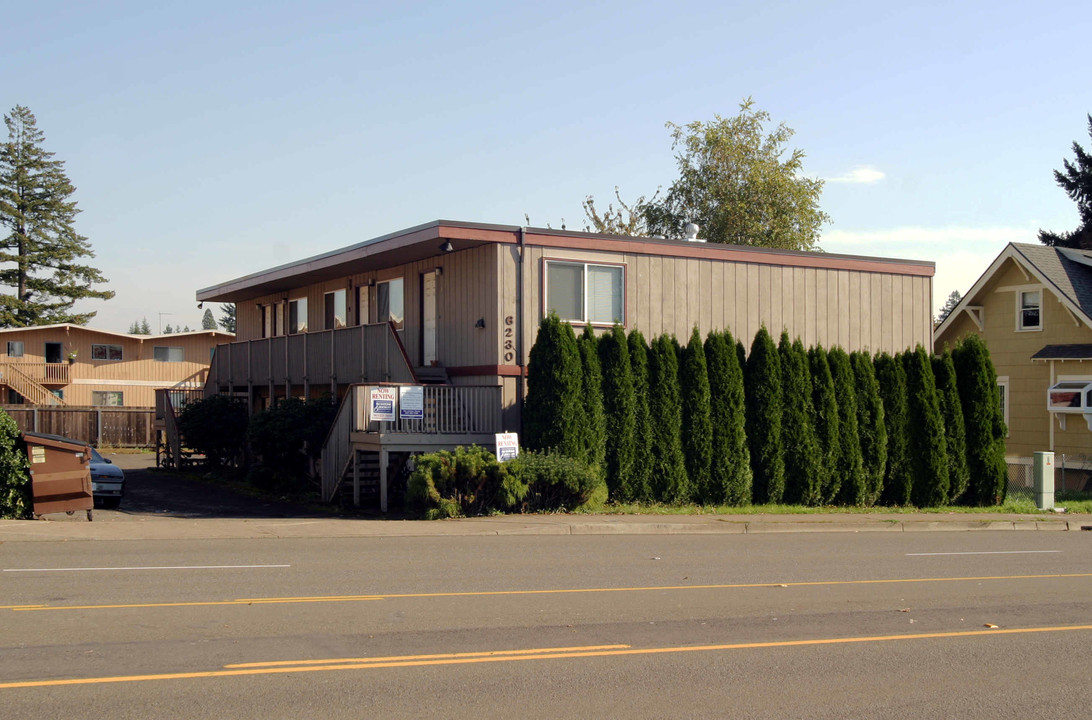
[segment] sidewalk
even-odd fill
[[[517,515],[434,521],[337,518],[186,518],[97,513],[95,521],[88,523],[81,512],[74,516],[54,515],[35,521],[0,520],[0,542],[126,540],[138,541],[212,539],[488,536],[551,535],[727,534],[837,532],[1007,531],[1069,531],[1092,530],[1092,515],[1060,514],[1023,515],[999,513],[963,514],[894,513],[890,512],[793,515],[708,515],[686,516],[621,515]]]

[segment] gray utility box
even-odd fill
[[[1050,510],[1054,508],[1054,452],[1034,452],[1033,457],[1034,489],[1037,509]]]

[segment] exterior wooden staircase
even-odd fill
[[[38,368],[38,364],[26,364],[21,368],[19,363],[6,362],[0,364],[0,384],[6,385],[23,397],[29,403],[33,405],[54,406],[66,406],[65,402],[41,383],[31,373]],[[48,365],[43,371],[41,379],[48,380]],[[68,366],[61,366],[67,372]]]

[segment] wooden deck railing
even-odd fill
[[[13,366],[28,377],[42,384],[70,384],[71,366],[67,363],[22,362],[9,360],[2,364],[6,366]]]
[[[416,378],[396,333],[387,322],[218,345],[211,362],[206,388],[214,393],[222,389],[252,385],[308,385],[317,387],[366,382],[415,382]]]
[[[0,384],[5,385],[11,388],[33,405],[66,405],[63,401],[41,383],[46,382],[56,383],[60,382],[67,383],[67,379],[63,381],[55,380],[47,380],[46,376],[50,374],[47,370],[52,367],[63,367],[66,379],[68,375],[68,366],[43,363],[25,363],[8,362],[0,364]]]

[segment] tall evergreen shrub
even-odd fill
[[[887,464],[887,439],[885,410],[872,359],[867,352],[855,352],[850,355],[850,362],[853,370],[857,403],[857,424],[864,475],[864,490],[859,505],[870,506],[879,501],[882,494]]]
[[[790,342],[787,331],[783,331],[778,347],[778,353],[781,360],[783,401],[782,432],[785,469],[785,502],[795,504],[818,505],[822,500],[821,489],[825,481],[825,469],[820,461],[820,449],[815,432],[811,382],[806,353],[800,341]]]
[[[636,422],[634,385],[627,338],[620,325],[616,325],[600,338],[598,347],[602,376],[602,390],[606,437],[606,480],[610,500],[629,499],[633,494],[628,488],[622,489],[631,482],[635,457],[635,428]]]
[[[680,385],[682,396],[682,441],[687,473],[690,483],[692,499],[701,503],[711,502],[715,493],[711,486],[712,444],[712,426],[710,416],[710,385],[704,347],[699,331],[695,325],[688,343],[683,349],[680,367]]]
[[[948,449],[949,485],[949,503],[963,502],[969,482],[969,472],[967,462],[966,436],[954,365],[950,351],[942,354],[932,356],[932,363],[940,409],[943,418]]]
[[[842,456],[840,412],[827,352],[820,344],[809,349],[807,355],[811,380],[815,432],[820,451],[819,459],[823,470],[820,492],[820,503],[831,504],[836,500],[840,491],[842,477],[840,470]]]
[[[736,352],[736,342],[729,331],[709,333],[704,345],[710,385],[710,418],[712,426],[712,453],[710,502],[744,505],[751,501],[751,468],[745,428],[746,413],[743,377]]]
[[[585,456],[583,428],[587,423],[583,400],[583,369],[576,338],[570,325],[561,321],[556,314],[550,313],[540,324],[536,340],[529,353],[527,385],[528,389],[523,415],[523,444],[528,449],[542,451],[552,450],[569,457],[583,460]]]
[[[785,470],[782,440],[782,424],[783,406],[781,362],[777,348],[764,325],[756,334],[747,359],[745,379],[746,401],[746,434],[748,439],[753,477],[753,497],[756,504],[774,504],[782,502],[785,489]]]
[[[888,505],[906,506],[911,504],[912,473],[909,464],[907,437],[907,404],[905,371],[901,362],[887,353],[880,353],[874,359],[875,374],[883,404],[885,428],[887,439],[887,453],[883,487],[882,502]]]
[[[635,445],[634,466],[629,478],[621,487],[623,500],[649,500],[651,491],[652,464],[651,443],[651,425],[649,407],[649,378],[648,357],[649,349],[644,337],[638,330],[632,330],[627,340],[633,379],[635,400]]]
[[[995,370],[985,343],[977,334],[970,334],[961,340],[952,352],[965,427],[970,484],[966,502],[984,506],[1003,503],[1007,487],[1007,468],[1005,462],[1005,428]]]
[[[690,500],[690,490],[680,436],[682,418],[681,397],[678,379],[677,343],[673,337],[662,335],[653,342],[649,355],[650,408],[652,469],[652,494],[654,500],[667,503],[682,503]]]
[[[912,500],[919,507],[929,507],[947,504],[949,485],[947,441],[930,359],[924,348],[919,344],[914,351],[902,354],[900,358],[906,371],[908,408],[908,448],[911,468],[914,476],[912,482]]]
[[[828,352],[828,361],[833,383],[833,391],[837,401],[839,424],[839,452],[835,471],[838,476],[839,491],[836,500],[843,505],[863,506],[869,502],[862,457],[858,423],[858,404],[855,379],[849,355],[840,347],[835,347]]]
[[[606,434],[602,384],[602,375],[598,352],[598,340],[590,325],[586,325],[582,334],[578,340],[578,346],[582,364],[583,376],[583,397],[585,412],[585,424],[582,429],[584,453],[583,459],[585,463],[601,473],[605,473]]]
[[[21,434],[17,424],[6,412],[0,409],[0,518],[22,519],[31,517],[33,508],[31,482],[26,451],[21,439]]]

